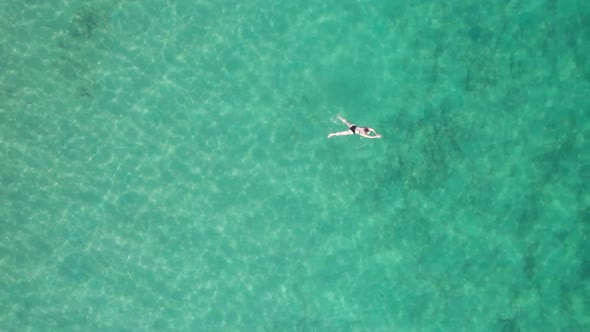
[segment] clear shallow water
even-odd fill
[[[589,165],[590,48],[590,6],[582,1],[499,1],[459,4],[351,1],[277,3],[259,0],[246,4],[235,1],[120,2],[96,1],[86,4],[29,1],[0,5],[0,180],[0,326],[7,331],[71,330],[280,331],[579,331],[590,328]],[[375,127],[385,138],[369,141],[354,137],[324,138],[330,132],[346,129],[333,118],[339,113],[355,123]]]

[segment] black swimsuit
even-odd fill
[[[351,133],[356,134],[356,131],[357,125],[353,125],[348,128],[353,132]]]

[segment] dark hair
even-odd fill
[[[363,128],[365,133],[371,132],[370,131],[368,127],[367,127],[365,127]]]

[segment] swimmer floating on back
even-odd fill
[[[358,134],[363,137],[372,139],[377,138],[381,138],[381,135],[376,132],[373,128],[367,127],[360,127],[355,124],[350,123],[345,119],[339,115],[336,116],[349,127],[349,130],[334,133],[330,133],[327,138],[335,136],[342,136]]]

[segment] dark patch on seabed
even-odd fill
[[[414,189],[426,192],[436,191],[443,186],[454,166],[464,160],[464,152],[461,144],[469,134],[469,129],[458,118],[453,112],[457,110],[456,102],[445,99],[437,105],[428,104],[424,106],[424,116],[417,120],[411,120],[403,119],[403,113],[395,116],[390,122],[394,123],[392,127],[398,129],[398,138],[404,144],[396,144],[388,147],[383,168],[376,181],[380,185],[375,191],[374,195],[376,204],[390,196],[390,191],[395,187],[403,190]]]
[[[525,254],[523,258],[523,271],[528,280],[533,280],[536,272],[536,254],[540,244],[536,242],[529,245]]]
[[[56,40],[57,51],[57,55],[52,61],[63,78],[70,86],[74,95],[80,98],[89,99],[93,98],[97,89],[96,68],[97,59],[101,56],[100,47],[107,38],[111,23],[110,18],[105,10],[95,7],[85,7],[76,12],[71,18],[65,27],[47,25],[46,28],[57,31],[55,33],[59,36]]]
[[[499,331],[502,332],[520,332],[521,330],[515,317],[508,318],[504,318],[498,317],[497,322],[499,326]]]
[[[69,35],[74,38],[90,39],[97,30],[101,30],[107,28],[110,22],[110,18],[103,10],[93,7],[88,7],[80,10],[72,17],[71,22],[68,28]]]

